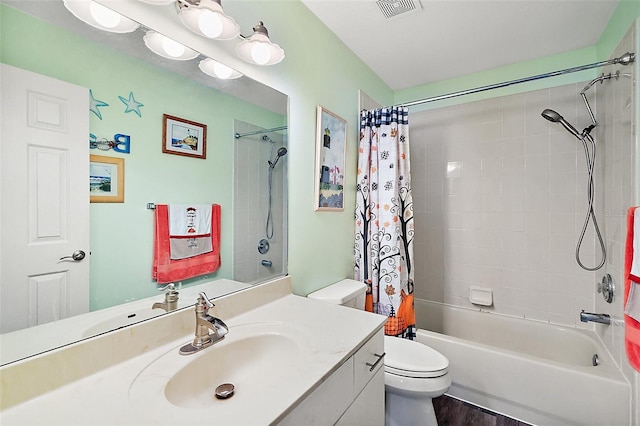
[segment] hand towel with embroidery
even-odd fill
[[[170,259],[175,260],[183,259],[207,253],[212,251],[211,226],[211,217],[212,209],[211,205],[199,205],[195,204],[179,205],[171,204],[169,208]]]

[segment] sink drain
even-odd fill
[[[234,385],[230,383],[226,383],[219,385],[215,390],[215,397],[218,399],[226,399],[231,397],[234,395],[235,389]]]

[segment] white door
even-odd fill
[[[89,96],[88,89],[0,63],[1,106],[0,118],[0,333],[12,331],[83,313],[89,311],[89,186],[88,168],[89,152]],[[64,257],[75,253],[76,260]]]

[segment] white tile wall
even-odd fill
[[[545,107],[555,109],[579,130],[591,123],[579,93],[587,82],[411,114],[412,173],[416,224],[419,237],[415,247],[416,257],[426,262],[417,262],[416,297],[463,306],[472,306],[468,301],[469,286],[478,285],[493,288],[495,297],[494,311],[527,318],[581,327],[579,311],[595,309],[595,285],[604,271],[593,273],[581,270],[574,259],[574,252],[586,211],[586,166],[581,143],[558,124],[549,123],[539,115]],[[580,252],[584,264],[593,265],[600,259],[591,223]],[[620,179],[630,172],[609,171],[609,164],[602,165],[610,156],[603,153],[598,158],[598,200],[605,195],[604,176],[613,175]],[[613,144],[604,133],[610,124],[601,123],[597,137],[600,150]],[[604,213],[603,202],[598,202],[597,209],[602,229]],[[596,110],[596,98],[590,90],[590,103]],[[625,158],[630,166],[632,156],[628,152]],[[620,81],[603,87],[621,86]],[[612,200],[613,205],[620,205],[620,200]],[[627,145],[631,146],[627,130]]]

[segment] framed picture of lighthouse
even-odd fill
[[[207,125],[165,114],[163,116],[163,133],[162,152],[170,154],[206,159],[206,139]]]
[[[315,211],[342,211],[344,207],[344,190],[346,143],[347,122],[337,115],[318,105],[317,110],[316,150]]]

